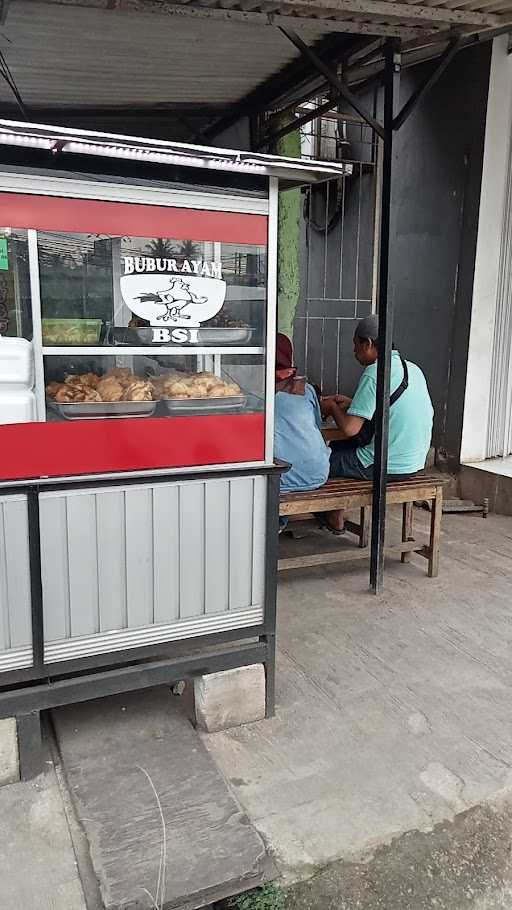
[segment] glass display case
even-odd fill
[[[76,420],[104,417],[165,417],[263,411],[265,390],[266,250],[261,246],[156,237],[148,238],[44,232],[38,235],[42,344],[44,361],[45,401],[41,408],[47,420]]]
[[[30,407],[18,408],[20,396],[0,413],[0,423],[44,424],[36,436],[20,432],[14,443],[23,454],[1,460],[5,477],[47,476],[236,464],[256,464],[271,460],[271,398],[268,394],[270,370],[267,342],[269,320],[268,201],[219,198],[211,194],[157,193],[159,205],[63,196],[10,196],[4,213],[12,225],[0,231],[0,303],[5,296],[8,312],[0,333],[19,336],[30,346]],[[2,244],[8,248],[7,270],[2,274]],[[103,187],[92,190],[101,197]]]

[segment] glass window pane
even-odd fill
[[[186,239],[125,237],[43,232],[38,235],[44,345],[48,346],[77,344],[136,345],[159,344],[228,345],[264,345],[266,301],[266,251],[264,247],[229,243],[199,242]],[[196,328],[200,326],[215,331],[207,335],[172,333],[175,328]],[[141,333],[136,329],[150,329]]]
[[[20,229],[0,228],[0,335],[11,337],[23,337],[32,340],[32,326],[30,292],[28,253],[27,232]]]
[[[263,355],[232,355],[228,357],[198,354],[176,356],[162,353],[146,355],[121,355],[115,353],[102,355],[53,355],[45,357],[45,377],[48,420],[69,420],[90,417],[170,417],[175,416],[232,413],[254,413],[264,411],[265,369]]]

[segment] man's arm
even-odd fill
[[[346,406],[340,405],[334,398],[325,403],[326,406],[325,411],[329,416],[332,416],[338,428],[341,432],[344,439],[349,439],[357,435],[361,430],[364,423],[364,418],[357,416],[348,414],[346,410]]]

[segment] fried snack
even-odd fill
[[[225,397],[226,393],[225,392],[225,383],[219,383],[211,387],[208,394],[208,398],[214,398]]]
[[[85,400],[85,392],[81,389],[75,386],[62,384],[59,390],[56,392],[54,400],[59,403],[65,403],[80,402]]]
[[[51,399],[55,399],[56,393],[60,390],[63,385],[62,383],[53,381],[48,383],[45,390],[47,397]]]
[[[240,387],[235,383],[225,383],[225,396],[235,396],[240,395],[241,391]]]
[[[93,389],[96,389],[101,377],[92,372],[88,372],[80,375],[77,377],[83,385],[87,386]]]
[[[113,376],[106,376],[98,382],[97,391],[102,401],[120,401],[123,397],[123,387]]]
[[[136,379],[125,387],[123,394],[123,400],[128,401],[151,401],[153,398],[153,386],[150,382],[139,379]]]
[[[185,398],[187,397],[191,397],[189,384],[180,380],[172,380],[164,385],[164,393],[170,397],[176,397],[180,396]]]
[[[100,395],[97,390],[89,386],[85,388],[84,396],[84,401],[91,402],[101,402],[102,400]]]
[[[200,381],[195,381],[190,384],[190,397],[197,398],[204,398],[208,397],[210,386],[207,381],[203,380],[198,380]]]
[[[107,372],[103,378],[106,379],[115,379],[120,385],[124,387],[128,385],[136,378],[129,368],[115,367]]]
[[[74,374],[67,374],[64,379],[64,383],[69,386],[73,386],[82,387],[83,383],[82,382],[81,376]]]

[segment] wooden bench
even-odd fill
[[[360,523],[345,520],[345,529],[357,535],[359,542],[359,550],[341,548],[335,551],[279,559],[278,571],[329,564],[359,558],[367,558],[372,498],[372,481],[345,479],[332,479],[320,488],[311,492],[281,493],[279,515],[288,518],[341,509],[347,511],[360,510]],[[400,552],[402,562],[408,562],[412,553],[417,553],[428,560],[428,576],[432,578],[438,576],[438,569],[444,481],[436,476],[418,475],[411,479],[387,484],[387,504],[402,504],[402,542],[386,548],[386,553]],[[429,543],[423,544],[413,538],[413,508],[416,501],[431,502]]]

